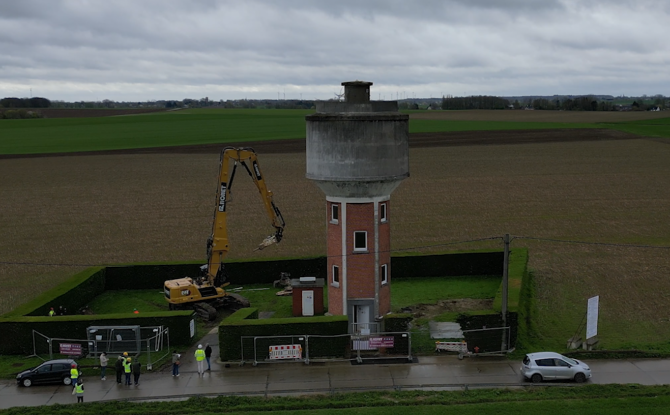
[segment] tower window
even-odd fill
[[[354,234],[354,251],[367,251],[367,232],[365,231],[355,231]]]
[[[387,284],[388,284],[388,265],[386,264],[382,264],[384,265],[381,265],[380,273],[380,277],[381,283],[382,285]]]
[[[339,287],[339,267],[334,265],[332,268],[332,285],[336,287]]]
[[[339,222],[339,204],[332,204],[331,207],[331,217],[330,222],[336,224]]]
[[[379,206],[379,212],[380,222],[385,223],[383,222],[387,222],[387,204],[385,203],[381,203]]]

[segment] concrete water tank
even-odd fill
[[[403,179],[409,176],[408,137],[408,115],[399,113],[396,101],[369,101],[371,82],[354,81],[341,83],[345,89],[345,102],[329,101],[317,102],[315,114],[306,116],[306,177],[314,181],[326,195],[344,197],[371,197],[389,195]]]

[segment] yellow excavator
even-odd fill
[[[214,214],[212,233],[207,242],[207,251],[208,263],[202,266],[200,274],[196,279],[188,277],[165,281],[164,290],[170,309],[179,309],[194,308],[199,315],[208,321],[216,318],[218,308],[238,309],[250,306],[249,301],[238,294],[227,291],[223,288],[229,285],[223,261],[229,250],[227,230],[227,206],[230,201],[231,188],[238,164],[243,166],[254,182],[259,192],[272,225],[275,229],[273,234],[265,238],[256,249],[259,250],[281,241],[285,223],[280,211],[274,204],[272,192],[267,189],[255,152],[252,148],[240,148],[226,147],[221,151],[219,181],[216,197],[216,208]]]

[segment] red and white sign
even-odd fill
[[[467,343],[463,341],[464,342],[446,342],[436,341],[436,351],[450,351],[462,353],[467,353],[468,349],[467,348]]]
[[[299,344],[296,345],[269,346],[270,360],[281,359],[302,359],[302,346]]]
[[[59,353],[65,355],[69,355],[78,356],[82,355],[82,348],[81,344],[60,343],[59,346]]]
[[[390,336],[392,337],[371,337],[369,340],[369,346],[372,348],[393,348],[394,346],[394,337]]]

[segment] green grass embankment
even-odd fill
[[[480,389],[465,391],[437,392],[412,391],[402,392],[373,392],[297,397],[276,397],[270,398],[223,396],[213,398],[197,397],[182,401],[136,403],[119,401],[96,402],[81,404],[63,405],[57,404],[46,407],[12,408],[0,412],[4,415],[66,414],[70,415],[100,413],[111,415],[135,413],[149,415],[230,413],[235,414],[297,414],[325,414],[330,415],[343,414],[387,414],[391,411],[405,411],[414,414],[443,414],[449,410],[461,414],[496,414],[525,413],[593,415],[602,414],[612,415],[627,414],[666,414],[670,399],[670,388],[665,386],[613,385],[587,385],[578,387],[533,387],[525,389]]]

